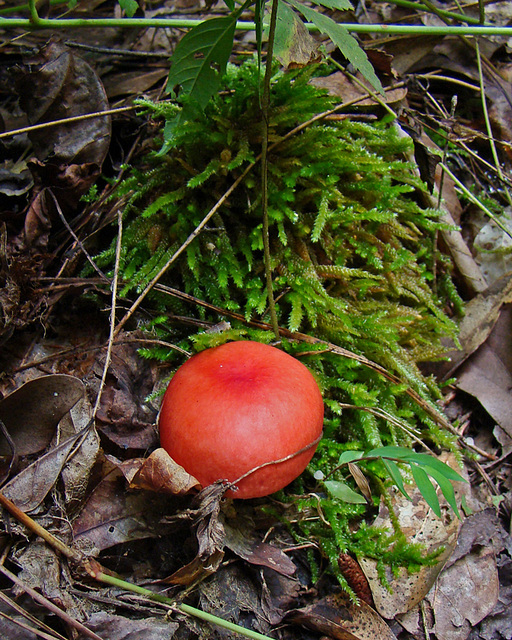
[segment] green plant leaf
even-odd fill
[[[303,14],[306,19],[311,22],[323,33],[329,36],[335,45],[339,48],[341,52],[364,77],[371,85],[381,93],[384,93],[382,86],[374,70],[365,53],[354,37],[349,34],[345,27],[337,23],[329,17],[316,11],[302,4],[296,0],[287,0],[290,4]]]
[[[365,457],[373,458],[374,457],[382,457],[400,459],[406,459],[415,453],[410,449],[394,445],[385,446],[373,449],[365,453]]]
[[[434,468],[425,465],[421,468],[437,482],[443,495],[454,512],[457,518],[461,519],[461,517],[456,500],[455,493],[453,486],[443,473]]]
[[[313,0],[314,4],[326,7],[332,9],[344,10],[348,10],[353,9],[352,3],[348,0]]]
[[[359,459],[365,454],[361,451],[355,451],[351,450],[349,451],[344,451],[340,456],[338,461],[338,465],[344,465]]]
[[[303,66],[307,64],[318,55],[316,43],[307,29],[304,23],[290,6],[284,2],[279,2],[276,27],[274,47],[274,53],[276,57],[283,66],[287,67],[292,63]]]
[[[423,453],[410,452],[410,455],[405,458],[403,458],[409,462],[414,462],[422,466],[428,466],[435,469],[445,477],[450,480],[457,481],[468,482],[462,476],[448,465],[432,455]]]
[[[399,489],[400,491],[406,498],[410,499],[410,497],[405,489],[402,477],[399,469],[397,465],[394,461],[383,458],[382,457],[382,461],[388,472],[393,481]]]
[[[235,1],[233,0],[224,0],[224,2],[231,12],[232,11],[235,9]]]
[[[137,0],[119,0],[119,4],[121,8],[125,13],[127,17],[133,17],[137,10],[139,6]]]
[[[376,448],[366,453],[364,457],[377,457],[398,459],[408,463],[413,462],[421,466],[428,466],[434,468],[445,477],[453,481],[460,481],[467,482],[462,476],[448,465],[431,454],[422,453],[418,453],[404,447],[391,445],[384,447]]]
[[[415,464],[411,464],[411,469],[414,480],[421,494],[431,508],[438,517],[442,516],[439,502],[435,488],[427,474],[422,467]]]
[[[211,98],[218,90],[228,62],[232,49],[238,13],[231,16],[220,18],[212,18],[191,29],[179,42],[171,59],[171,65],[166,88],[166,92],[172,92],[178,87],[180,91],[180,97],[185,99],[183,107],[176,117],[167,121],[164,128],[164,145],[158,154],[162,155],[172,147],[174,134],[181,124],[194,118],[197,112],[203,110]]]
[[[345,502],[353,504],[361,504],[366,503],[365,498],[360,494],[354,491],[345,483],[338,481],[325,481],[324,484],[327,490],[333,497]]]
[[[178,86],[181,90],[181,96],[187,95],[196,103],[199,108],[204,109],[212,96],[217,92],[228,62],[232,49],[236,23],[236,15],[226,17],[209,19],[190,30],[179,42],[174,53],[171,58],[171,66],[167,83],[166,91],[171,92]]]

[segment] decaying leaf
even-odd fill
[[[335,595],[327,597],[311,605],[288,613],[286,619],[296,623],[301,624],[334,640],[378,640],[396,640],[396,637],[388,626],[375,610],[365,603],[353,604],[347,595],[341,592]]]
[[[238,556],[251,564],[266,567],[286,576],[290,576],[294,574],[296,570],[296,566],[284,552],[276,546],[260,541],[238,517],[233,523],[223,518],[225,534],[225,545]]]
[[[371,97],[365,87],[366,85],[373,94],[374,89],[366,82],[361,77],[360,84],[350,79],[342,71],[337,71],[328,76],[315,78],[311,81],[315,86],[327,89],[331,95],[339,96],[343,102],[350,103],[355,102],[358,107],[374,107],[377,103],[375,98]],[[407,96],[407,90],[404,86],[386,91],[385,96],[379,95],[379,99],[389,105],[396,106],[400,104]]]
[[[185,495],[200,489],[201,485],[194,477],[187,473],[183,467],[175,462],[163,448],[159,448],[151,453],[149,457],[144,459],[140,458],[131,459],[119,465],[128,481],[131,489],[144,489],[161,493],[167,493],[173,495]]]
[[[174,633],[178,630],[179,624],[156,616],[152,617],[139,619],[132,617],[117,615],[103,611],[93,613],[86,621],[87,627],[103,638],[110,640],[132,640],[135,638],[140,638],[146,640],[161,640],[165,638],[172,638]],[[88,640],[84,634],[80,634],[79,640]]]
[[[111,464],[105,463],[106,470],[103,478],[91,493],[83,508],[73,524],[74,540],[92,555],[118,544],[140,539],[155,537],[167,532],[168,528],[160,522],[160,517],[165,508],[164,497],[146,492],[128,492],[126,485],[126,481],[120,469]]]
[[[439,576],[435,585],[425,598],[426,616],[417,607],[400,618],[400,623],[409,631],[415,635],[424,628],[425,618],[431,621],[429,629],[436,637],[448,640],[465,640],[476,625],[492,611],[498,601],[499,583],[496,556],[503,548],[505,533],[502,529],[494,509],[487,509],[470,516],[462,525],[455,550]]]
[[[26,383],[0,401],[0,418],[4,423],[15,446],[16,454],[22,456],[36,453],[46,448],[49,444],[56,431],[57,425],[62,418],[85,394],[85,389],[82,381],[75,377],[62,374],[55,374],[37,378]],[[0,455],[14,454],[9,444],[4,436],[0,434]]]
[[[460,331],[458,337],[461,346],[461,350],[456,350],[449,353],[450,361],[439,370],[439,374],[446,378],[451,377],[464,362],[484,344],[491,334],[498,319],[503,305],[512,302],[512,280],[507,276],[497,281],[490,287],[483,292],[475,296],[465,307],[465,314],[460,324]]]
[[[30,124],[42,123],[108,110],[108,102],[102,85],[95,71],[83,59],[70,49],[55,41],[51,41],[31,58],[26,60],[26,66],[18,79],[17,88],[21,105],[27,114]],[[94,163],[100,168],[110,145],[111,124],[109,116],[89,119],[81,122],[79,127],[74,124],[65,123],[31,132],[30,136],[36,156],[43,161],[51,156],[54,164],[73,164]]]
[[[195,533],[198,545],[198,550],[195,558],[163,581],[167,583],[185,585],[190,584],[199,578],[215,572],[220,565],[224,556],[225,531],[223,523],[219,517],[221,502],[225,492],[225,486],[221,483],[217,483],[204,488],[194,499],[192,508],[179,514],[180,519],[190,519],[195,529]],[[167,521],[173,522],[177,518],[172,518]]]
[[[489,414],[510,437],[512,437],[512,405],[510,393],[512,386],[512,344],[510,340],[510,331],[512,319],[512,305],[507,305],[502,310],[492,332],[485,343],[466,361],[459,371],[456,387],[475,397]]]
[[[318,59],[318,52],[317,45],[303,22],[293,10],[285,3],[280,3],[278,9],[276,30],[275,47],[274,51],[276,57],[285,68],[296,68],[304,66]]]
[[[369,581],[376,609],[383,618],[392,619],[398,614],[407,612],[419,603],[431,588],[456,544],[459,522],[451,510],[442,506],[443,518],[438,518],[427,505],[416,488],[409,488],[410,502],[398,491],[392,491],[392,501],[401,529],[411,542],[421,543],[427,553],[443,548],[435,566],[423,566],[418,572],[410,573],[402,567],[396,575],[388,569],[386,574],[391,590],[382,585],[375,562],[367,558],[359,558],[360,565]],[[387,507],[382,503],[379,514],[374,524],[392,529]],[[439,501],[443,506],[443,499]]]
[[[16,475],[15,477],[2,487],[2,493],[24,511],[29,512],[37,508],[54,486],[68,460],[71,453],[77,445],[88,433],[91,428],[89,424],[80,432],[54,447]]]

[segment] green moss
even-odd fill
[[[418,436],[438,445],[453,447],[453,438],[436,425],[422,407],[403,392],[408,385],[431,405],[441,396],[434,381],[423,377],[417,363],[442,356],[442,338],[457,331],[442,309],[460,305],[445,258],[435,255],[435,234],[441,227],[436,210],[421,208],[417,194],[424,188],[407,156],[412,144],[391,122],[360,122],[346,118],[321,119],[288,136],[299,125],[334,106],[334,99],[310,84],[310,71],[275,74],[272,83],[269,168],[269,211],[274,293],[280,325],[336,344],[375,361],[404,382],[399,386],[357,361],[325,350],[325,346],[287,340],[281,346],[310,366],[321,387],[326,403],[325,435],[310,466],[335,480],[352,482],[345,469],[337,469],[338,458],[346,448],[368,449],[387,444],[412,446]],[[149,154],[118,187],[116,197],[126,201],[121,269],[125,296],[141,291],[192,232],[224,192],[259,154],[261,145],[257,66],[251,62],[229,69],[223,91],[197,120],[181,127],[167,155]],[[230,339],[250,338],[270,342],[274,334],[247,325],[250,320],[268,320],[264,270],[258,170],[252,171],[178,260],[162,281],[208,304],[195,306],[154,291],[147,306],[158,318],[146,328],[190,351],[216,345]],[[344,503],[329,497],[308,472],[281,497],[294,505],[291,529],[297,537],[316,540],[336,572],[336,554],[341,550],[408,567],[431,561],[397,534],[354,524],[366,515],[366,505]],[[216,322],[226,319],[206,306],[211,305],[241,314],[245,321],[230,319],[231,329],[222,333],[197,333],[176,322],[175,315]],[[385,478],[384,466],[365,468],[378,500],[380,477]],[[114,244],[96,258],[100,268],[113,267]],[[159,351],[144,350],[144,355],[177,361],[175,355]],[[144,106],[156,116],[166,115],[165,107],[146,102]],[[341,408],[347,404],[381,412]],[[321,511],[322,517],[297,517]],[[434,263],[443,271],[432,273]]]

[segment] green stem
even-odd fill
[[[454,20],[467,23],[468,24],[482,24],[480,19],[460,13],[452,12],[444,9],[436,8],[436,13],[440,16],[442,16],[450,20]],[[429,6],[421,2],[414,2],[410,0],[389,0],[393,4],[405,8],[420,12],[430,12]]]
[[[36,2],[35,0],[29,0],[30,22],[34,27],[38,27],[40,23],[40,19],[37,11]]]
[[[145,588],[123,580],[110,575],[98,572],[94,576],[98,581],[130,591],[144,596],[151,600],[159,602],[188,615],[190,615],[233,632],[238,633],[254,640],[274,640],[270,637],[228,621],[188,605],[184,604],[178,604],[171,599],[158,593],[155,593]]]
[[[205,21],[168,18],[66,18],[48,19],[37,17],[35,25],[31,19],[13,18],[0,18],[0,28],[4,29],[13,28],[22,28],[28,30],[40,29],[79,28],[192,28]],[[347,23],[342,25],[347,31],[355,33],[374,33],[384,35],[428,35],[505,36],[512,37],[512,27],[478,26],[433,26],[411,25],[379,25]],[[250,21],[238,21],[236,26],[238,30],[255,30],[255,23]],[[319,30],[314,25],[307,23],[307,28],[313,32]]]
[[[279,326],[276,312],[274,299],[270,248],[269,229],[268,198],[268,133],[271,78],[272,74],[273,52],[279,0],[273,0],[271,12],[268,38],[266,62],[262,100],[262,143],[261,166],[261,186],[262,208],[264,258],[268,303],[272,326],[277,339],[280,337]]]

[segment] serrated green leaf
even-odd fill
[[[324,484],[327,490],[333,497],[348,503],[355,504],[361,504],[366,503],[365,498],[360,494],[352,490],[349,486],[342,482],[336,481],[325,481]]]
[[[365,454],[361,451],[344,451],[340,456],[338,461],[338,465],[344,465],[359,459]]]
[[[137,10],[139,6],[137,0],[119,0],[119,4],[121,8],[125,13],[127,17],[133,17]]]
[[[353,9],[352,3],[348,0],[312,0],[315,4],[326,7],[332,9],[344,10],[348,10]]]
[[[439,517],[441,516],[441,511],[439,502],[435,488],[427,474],[423,468],[413,463],[410,465],[413,477],[418,489],[425,500],[432,509],[435,514]]]
[[[179,42],[174,53],[171,58],[171,65],[166,88],[167,92],[173,91],[176,87],[180,87],[182,96],[186,95],[203,110],[210,99],[218,89],[229,59],[232,49],[236,23],[236,16],[209,19],[190,30]]]
[[[407,492],[404,485],[401,473],[397,465],[394,461],[383,458],[382,457],[382,461],[388,472],[393,481],[396,485],[400,491],[406,498],[411,499]]]
[[[436,468],[430,467],[425,465],[421,468],[437,482],[443,495],[453,510],[457,518],[461,519],[461,517],[456,500],[455,492],[453,486],[450,481],[444,474],[439,472]]]
[[[354,37],[350,35],[346,28],[342,25],[337,23],[326,15],[320,13],[313,9],[302,4],[296,0],[287,0],[290,4],[303,14],[306,19],[311,22],[323,33],[329,36],[333,43],[339,48],[341,52],[364,77],[373,87],[383,94],[384,92],[380,81],[376,75],[374,70],[365,53]]]

